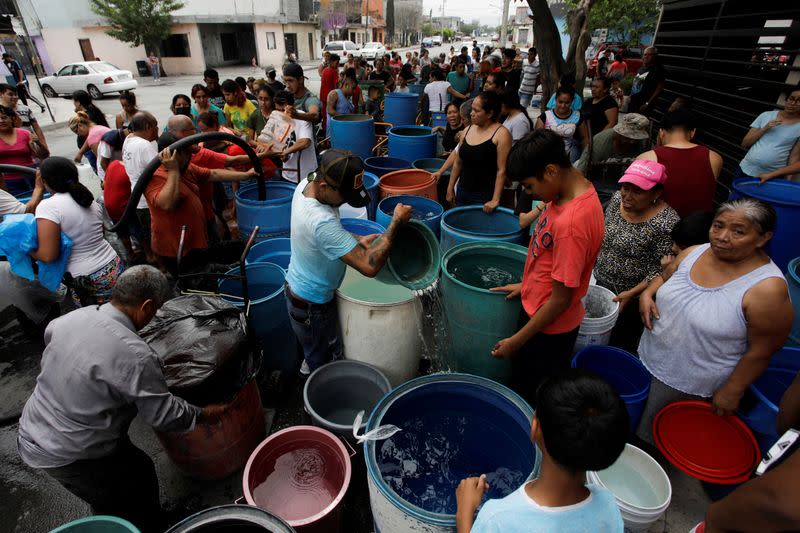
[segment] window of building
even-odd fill
[[[276,40],[276,36],[275,32],[268,32],[266,33],[267,41],[267,49],[273,50],[272,49],[277,49]]]
[[[188,40],[188,34],[174,34],[161,41],[161,57],[190,57],[190,50]]]

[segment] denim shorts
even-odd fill
[[[292,328],[303,350],[305,361],[312,372],[326,363],[343,358],[343,345],[335,299],[323,304],[308,303],[302,308],[294,304],[290,296],[291,292],[287,284],[284,288],[289,316]]]

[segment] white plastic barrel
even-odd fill
[[[393,388],[418,375],[419,362],[423,347],[418,324],[417,307],[411,290],[397,283],[385,267],[376,278],[367,278],[348,266],[344,280],[337,292],[337,306],[342,333],[345,359],[364,362],[377,367],[389,380]]]
[[[626,531],[645,531],[665,513],[671,501],[672,490],[669,478],[664,470],[655,460],[642,450],[630,444],[626,444],[624,451],[613,465],[604,470],[596,472],[587,472],[587,481],[605,487],[613,493],[625,524]]]
[[[574,348],[574,354],[590,345],[607,345],[609,341],[612,330],[616,323],[619,313],[619,303],[612,300],[616,295],[610,290],[598,285],[589,285],[587,292],[582,301],[587,313],[580,325]]]

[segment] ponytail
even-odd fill
[[[39,170],[42,178],[50,189],[58,193],[68,193],[78,205],[84,208],[89,208],[94,200],[93,194],[82,184],[78,181],[78,172],[74,163],[68,159],[63,157],[54,156],[46,159],[42,162]]]

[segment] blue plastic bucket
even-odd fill
[[[649,394],[651,379],[650,374],[638,358],[625,351],[618,348],[607,346],[588,346],[575,355],[572,361],[572,367],[592,371],[605,379],[618,392],[625,403],[628,410],[632,432],[636,430]]]
[[[444,128],[447,124],[446,115],[447,114],[443,111],[439,112],[431,112],[431,127],[440,127]]]
[[[387,228],[393,216],[394,208],[401,203],[412,207],[412,219],[420,221],[431,229],[438,239],[440,235],[440,222],[443,209],[439,203],[428,198],[418,196],[406,195],[400,195],[387,197],[380,201],[376,214],[375,221]]]
[[[342,225],[349,233],[360,236],[365,236],[373,234],[381,234],[385,232],[385,227],[375,221],[351,218],[343,218],[341,221]]]
[[[375,144],[374,121],[371,116],[362,114],[342,114],[329,118],[331,147],[335,149],[347,150],[363,159],[369,158],[372,154],[372,150]]]
[[[393,157],[377,156],[375,157],[370,157],[364,161],[365,170],[365,174],[370,173],[378,178],[379,178],[388,173],[404,169],[412,168],[412,164],[411,161],[406,160]]]
[[[370,172],[364,171],[363,179],[365,190],[370,194],[370,199],[367,208],[368,220],[374,220],[375,218],[377,208],[380,198],[379,186],[380,182],[380,177]]]
[[[288,238],[272,238],[255,244],[251,249],[246,258],[246,265],[258,263],[272,263],[277,265],[287,271],[291,255],[291,240]]]
[[[260,341],[264,353],[263,370],[278,370],[286,372],[291,370],[296,361],[296,341],[290,322],[284,294],[285,272],[280,266],[270,263],[254,263],[246,266],[247,284],[250,301],[250,324],[253,328],[256,338]],[[222,279],[219,283],[219,291],[222,299],[244,311],[243,293],[241,280],[231,279]],[[237,267],[228,271],[227,275],[237,275],[241,272]]]
[[[800,255],[800,184],[783,180],[771,180],[760,185],[760,180],[747,178],[735,180],[732,186],[731,199],[746,197],[756,198],[772,205],[777,214],[777,224],[772,240],[766,245],[765,250],[780,269],[786,273],[789,262]]]
[[[800,346],[800,257],[791,260],[788,266],[787,279],[791,301],[794,309],[794,316],[792,328],[787,344],[791,346]]]
[[[291,214],[291,201],[297,185],[283,182],[267,182],[265,186],[266,190],[266,201],[258,201],[258,189],[256,184],[249,184],[239,189],[235,195],[236,208],[239,231],[242,239],[246,240],[255,226],[259,226],[259,231],[255,240],[259,241],[275,237],[288,237],[290,232]]]
[[[128,521],[118,517],[103,515],[96,515],[75,520],[51,530],[50,533],[140,533],[140,530]]]
[[[431,127],[421,126],[395,126],[390,129],[388,133],[388,150],[389,156],[409,161],[414,161],[425,158],[433,158],[436,154],[437,134],[431,132]]]
[[[373,411],[367,423],[367,431],[390,423],[403,429],[390,439],[379,441],[366,440],[363,450],[367,468],[371,507],[376,531],[386,532],[405,531],[426,531],[435,532],[455,530],[455,490],[462,478],[485,473],[489,478],[489,498],[501,498],[514,491],[527,480],[538,475],[542,454],[530,439],[530,428],[533,412],[530,406],[509,389],[488,379],[470,375],[453,373],[429,375],[406,382],[383,397]],[[417,467],[414,475],[406,480],[402,477],[406,460]],[[432,494],[434,498],[422,498]]]
[[[417,112],[417,106],[419,95],[413,92],[409,93],[389,93],[384,96],[384,121],[395,126],[415,125]]]
[[[441,224],[441,248],[444,253],[454,246],[465,242],[484,241],[498,241],[526,245],[526,230],[520,227],[518,217],[508,208],[497,208],[493,213],[485,213],[481,205],[458,207],[447,211],[442,215]]]

